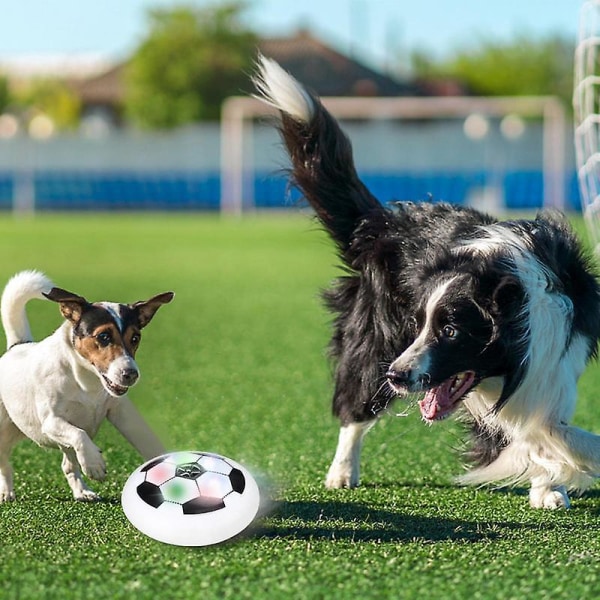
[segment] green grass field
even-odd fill
[[[596,598],[600,596],[600,493],[597,487],[575,501],[570,511],[545,512],[529,509],[525,490],[460,489],[451,480],[462,468],[454,449],[460,444],[460,428],[453,421],[426,428],[414,410],[404,417],[391,411],[367,437],[364,450],[362,487],[351,491],[328,491],[321,485],[337,439],[337,424],[330,414],[331,372],[326,357],[329,317],[321,306],[318,293],[337,273],[335,255],[329,242],[308,217],[300,215],[249,217],[241,221],[191,215],[92,215],[41,216],[29,221],[0,216],[0,283],[24,267],[45,270],[58,285],[94,300],[135,301],[172,288],[177,294],[173,303],[161,309],[147,330],[138,356],[143,378],[129,394],[171,449],[195,449],[219,452],[246,464],[268,487],[273,509],[245,539],[215,547],[185,548],[162,545],[142,535],[128,523],[120,507],[120,491],[129,474],[142,460],[107,423],[97,438],[108,464],[108,480],[92,486],[105,500],[94,504],[74,503],[60,470],[60,454],[23,441],[13,454],[18,501],[0,506],[0,600],[46,599],[346,598]],[[598,402],[599,367],[593,364],[582,381],[576,423],[600,433]],[[44,337],[61,322],[54,303],[31,302],[29,313],[35,337]]]

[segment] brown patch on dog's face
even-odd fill
[[[134,385],[139,377],[139,370],[135,362],[134,357],[141,341],[141,329],[148,324],[160,306],[171,301],[174,295],[172,292],[162,293],[147,300],[128,305],[109,302],[89,303],[85,298],[59,288],[53,288],[45,297],[59,303],[61,312],[72,325],[72,342],[75,350],[97,373],[105,388],[111,395],[118,396],[125,394],[130,386]]]
[[[106,352],[110,353],[112,351],[116,354],[124,352],[134,357],[141,340],[141,333],[138,327],[132,324],[127,325],[125,331],[121,332],[114,323],[107,323],[92,331],[91,337],[95,342],[97,349],[102,352]]]
[[[107,371],[111,363],[120,358],[128,354],[133,357],[133,353],[126,347],[120,333],[115,325],[111,323],[107,323],[102,325],[91,331],[89,335],[76,335],[74,341],[74,347],[79,354],[102,372]]]
[[[90,305],[83,315],[80,321],[73,329],[73,342],[76,352],[96,370],[105,388],[111,395],[120,396],[127,392],[128,388],[136,383],[139,377],[139,370],[134,358],[141,336],[133,311],[124,305],[106,303]]]

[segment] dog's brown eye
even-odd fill
[[[442,332],[443,336],[447,338],[455,338],[457,334],[457,330],[453,327],[451,325],[447,325],[443,327]]]
[[[141,337],[141,335],[139,334],[133,334],[131,338],[131,344],[135,346],[136,346],[140,343]]]
[[[101,346],[105,347],[109,345],[112,341],[112,337],[110,333],[108,332],[103,332],[96,335],[96,339]]]

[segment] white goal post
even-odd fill
[[[325,97],[320,99],[335,117],[342,119],[440,119],[445,118],[466,119],[469,115],[478,114],[487,117],[504,117],[508,115],[541,118],[543,122],[542,170],[543,174],[543,206],[565,209],[565,163],[566,121],[564,108],[559,99],[549,96],[493,97],[396,97],[392,98],[336,97]],[[223,103],[221,126],[221,213],[241,215],[244,210],[254,206],[252,187],[253,175],[252,161],[245,154],[245,141],[252,133],[252,123],[254,119],[274,114],[274,110],[260,100],[250,97],[230,97]]]

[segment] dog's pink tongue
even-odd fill
[[[433,421],[439,416],[444,414],[451,408],[453,403],[451,397],[450,392],[452,385],[452,379],[438,386],[427,391],[424,398],[419,402],[419,406],[423,419],[429,421]]]

